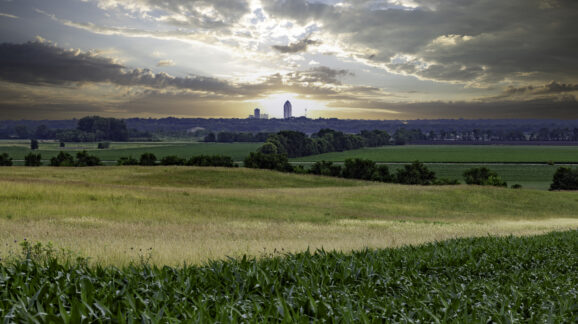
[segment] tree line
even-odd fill
[[[260,152],[252,152],[244,159],[244,166],[248,168],[266,169],[284,172],[299,173],[373,181],[414,185],[449,185],[460,184],[457,180],[439,178],[421,162],[417,161],[406,165],[391,173],[387,165],[379,165],[371,160],[355,158],[346,160],[343,166],[335,164],[329,161],[321,161],[314,163],[307,171],[302,165],[294,166],[290,164],[286,154],[268,154]],[[231,157],[219,155],[200,155],[185,159],[174,155],[166,156],[158,160],[154,154],[148,152],[142,154],[139,159],[131,157],[122,157],[117,160],[117,165],[139,165],[143,166],[166,165],[229,167],[237,167]],[[91,155],[85,151],[77,152],[75,157],[69,153],[60,151],[58,155],[50,159],[49,166],[62,167],[101,166],[102,162],[97,156]],[[467,169],[463,174],[463,178],[466,184],[475,185],[485,185],[503,187],[507,187],[507,183],[501,179],[497,173],[485,167]],[[559,167],[554,174],[550,190],[578,190],[578,168]],[[42,166],[42,155],[31,152],[25,156],[25,166]],[[0,166],[13,166],[13,159],[6,153],[1,153],[0,158]],[[520,184],[514,184],[511,188],[521,188]]]
[[[125,121],[121,119],[100,117],[101,116],[87,116],[78,120],[76,128],[56,129],[52,129],[43,124],[31,129],[24,125],[15,126],[13,130],[13,135],[20,139],[56,139],[65,142],[86,142],[109,141],[127,141],[131,138],[153,138],[149,132],[142,132],[135,129],[128,129]],[[4,134],[4,138],[10,137],[10,134]]]
[[[305,133],[294,131],[281,131],[275,134],[271,134],[263,145],[257,151],[265,154],[285,154],[288,158],[301,157],[311,155],[357,149],[365,147],[373,147],[386,145],[390,144],[390,135],[385,131],[376,130],[370,131],[363,130],[358,134],[348,134],[330,129],[322,129],[308,137]]]

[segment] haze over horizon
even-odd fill
[[[285,99],[293,102],[293,115],[315,118],[387,119],[528,118],[551,119],[578,119],[578,18],[578,2],[570,0],[496,0],[474,1],[450,0],[369,0],[347,1],[325,0],[49,0],[0,0],[0,119],[68,119],[94,115],[122,118],[135,117],[201,117],[246,118],[257,107],[273,118],[282,118]]]

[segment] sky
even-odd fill
[[[257,107],[272,118],[282,118],[284,101],[291,100],[294,115],[312,118],[389,119],[528,118],[578,119],[578,0],[568,0],[285,0],[0,0],[0,119],[68,119],[94,115],[122,118],[200,117],[205,118],[246,118]]]

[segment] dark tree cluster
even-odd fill
[[[0,166],[12,166],[13,164],[12,159],[9,155],[8,153],[4,153],[0,154]]]
[[[507,183],[500,178],[497,173],[485,167],[481,167],[477,168],[473,168],[466,170],[463,174],[464,179],[466,184],[477,185],[488,185],[493,186],[506,187]]]
[[[50,159],[50,166],[63,167],[79,167],[94,166],[98,166],[103,165],[98,157],[91,155],[85,151],[78,152],[75,159],[71,154],[61,151],[58,155]]]
[[[211,132],[204,137],[204,141],[207,142],[232,143],[233,142],[265,142],[271,133],[261,132],[255,134],[246,132],[232,132],[225,131],[216,133]]]
[[[293,167],[289,162],[286,154],[282,154],[274,153],[268,154],[261,152],[251,152],[249,156],[245,158],[244,162],[244,166],[248,168],[252,168],[274,170],[284,172],[293,172],[295,171]]]
[[[318,154],[356,149],[369,146],[373,147],[387,145],[390,143],[390,137],[387,132],[378,130],[370,131],[363,131],[359,134],[346,134],[342,132],[329,129],[323,129],[318,132],[313,134],[309,137],[305,133],[294,131],[283,131],[270,135],[264,145],[258,149],[259,152],[267,154],[285,154],[289,158],[300,157]]]
[[[112,118],[106,118],[98,116],[83,117],[78,121],[77,130],[83,132],[90,134],[94,134],[96,140],[127,141],[128,139],[128,130],[126,124],[123,120]]]
[[[578,168],[563,167],[559,167],[556,171],[553,177],[553,181],[550,187],[550,190],[578,190]]]
[[[434,172],[430,170],[422,163],[418,161],[405,165],[394,173],[390,173],[388,166],[384,165],[377,165],[374,161],[356,158],[354,159],[346,159],[343,167],[336,165],[331,162],[325,161],[316,162],[309,170],[309,173],[313,174],[354,179],[414,185],[451,184],[457,184],[459,182],[445,179],[437,179]]]
[[[182,158],[175,155],[166,156],[162,158],[157,163],[157,157],[152,153],[142,153],[139,160],[132,157],[122,157],[117,161],[117,165],[135,165],[148,166],[163,165],[167,166],[172,165],[199,166],[224,167],[236,167],[233,160],[230,156],[214,155],[204,155],[194,156],[189,159]]]
[[[25,166],[41,166],[42,164],[42,158],[41,154],[30,153],[26,155],[24,159],[25,163]]]

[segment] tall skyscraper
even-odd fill
[[[287,119],[291,118],[292,116],[292,107],[291,103],[287,100],[284,105],[284,118]]]

